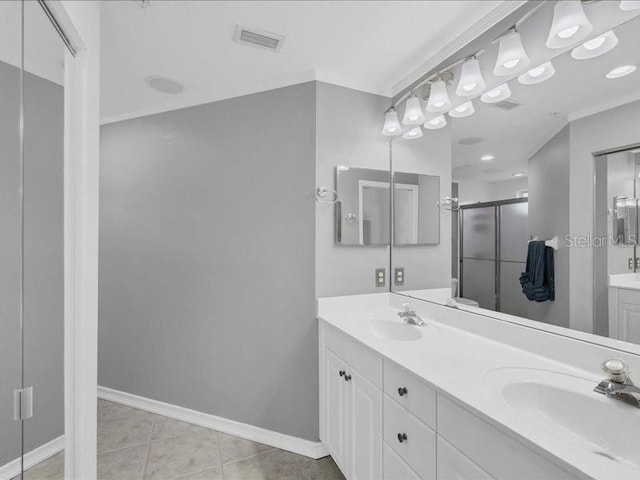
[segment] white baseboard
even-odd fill
[[[189,423],[222,432],[316,459],[329,455],[321,442],[315,442],[228,419],[151,399],[120,391],[101,386],[98,386],[98,398],[111,401]]]
[[[24,468],[26,470],[32,467],[63,450],[65,445],[64,435],[62,435],[29,452],[24,455]],[[10,480],[21,473],[21,458],[17,458],[6,464],[1,466],[0,467],[0,480]]]

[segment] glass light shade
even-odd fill
[[[403,119],[403,123],[406,125],[419,125],[424,123],[425,119],[420,100],[417,96],[413,95],[406,100],[406,107]]]
[[[636,71],[637,67],[634,65],[625,65],[613,69],[606,74],[606,78],[610,79],[614,79],[621,78],[630,74]]]
[[[630,11],[640,9],[640,1],[638,0],[622,0],[620,3],[620,9],[624,11]]]
[[[575,59],[581,60],[594,58],[602,55],[612,50],[618,43],[618,39],[613,31],[610,31],[586,42],[572,50],[571,56]]]
[[[475,111],[473,104],[471,101],[464,103],[448,112],[451,117],[458,118],[466,117],[472,115]]]
[[[420,127],[416,127],[403,133],[402,137],[405,139],[416,139],[422,137],[423,135],[422,129]]]
[[[525,69],[529,65],[530,60],[523,46],[520,35],[517,31],[513,30],[505,35],[500,39],[499,46],[498,56],[496,64],[494,68],[494,74],[498,76],[506,76]]]
[[[426,122],[424,125],[425,128],[433,130],[442,128],[446,126],[447,124],[446,117],[445,119],[444,115],[440,115]]]
[[[428,112],[441,113],[448,111],[451,107],[451,103],[445,82],[441,80],[438,80],[432,84],[430,94],[426,108]]]
[[[402,129],[395,109],[391,108],[386,112],[385,116],[385,120],[382,131],[382,134],[386,136],[396,136],[402,133]]]
[[[464,62],[462,65],[460,79],[456,91],[456,95],[463,97],[476,95],[480,93],[486,88],[486,84],[482,75],[479,62],[474,56]]]
[[[481,97],[481,101],[485,103],[496,103],[505,100],[511,96],[511,92],[509,86],[505,83],[485,93]]]
[[[586,38],[591,32],[593,28],[592,25],[586,16],[580,0],[560,0],[555,4],[552,25],[550,29],[546,44],[547,48],[563,48],[574,44]]]
[[[555,69],[550,61],[529,70],[523,74],[518,77],[518,81],[522,84],[529,85],[541,83],[551,78],[555,73]]]

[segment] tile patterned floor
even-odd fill
[[[330,457],[314,460],[261,444],[107,401],[99,400],[98,409],[98,479],[104,480],[345,480],[338,468]],[[25,473],[25,480],[61,480],[63,476],[63,457],[61,453],[32,468]]]

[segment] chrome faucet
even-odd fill
[[[607,374],[608,378],[602,381],[595,387],[594,391],[607,396],[618,398],[634,405],[640,408],[640,389],[633,384],[629,377],[629,370],[628,365],[621,359],[617,358],[613,358],[603,362],[602,367],[603,371]]]
[[[427,325],[425,321],[414,311],[411,309],[411,305],[409,303],[405,303],[401,305],[402,311],[398,312],[398,316],[408,323],[414,325],[419,326],[423,326]]]

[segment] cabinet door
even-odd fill
[[[350,378],[348,382],[349,394],[348,420],[349,424],[348,439],[349,437],[350,480],[371,480],[382,479],[382,392],[373,384],[353,369],[349,372]]]
[[[325,445],[336,463],[343,472],[347,471],[347,383],[344,379],[346,374],[347,368],[346,364],[330,350],[325,349],[324,393],[325,399],[324,425],[325,439]]]
[[[640,343],[640,305],[634,305],[622,303],[618,304],[617,321],[617,338],[624,341],[635,343]]]

